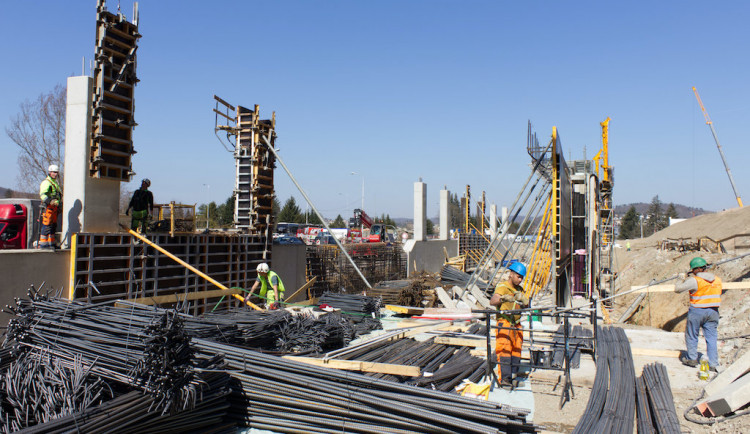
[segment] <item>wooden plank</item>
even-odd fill
[[[330,359],[326,360],[317,358],[297,356],[282,356],[284,358],[312,365],[342,370],[346,370],[364,372],[369,372],[412,377],[417,377],[421,375],[421,369],[417,366],[400,365],[365,361]]]
[[[476,285],[472,285],[469,289],[472,295],[476,298],[478,303],[480,304],[482,308],[487,309],[491,309],[492,307],[489,302],[489,299],[485,295]]]
[[[649,292],[647,293],[670,292],[674,292],[675,284],[659,284],[661,285],[645,286],[644,285],[638,286],[632,286],[629,288],[635,292],[633,293]],[[722,282],[722,286],[723,290],[741,290],[750,289],[750,281],[745,282]],[[636,290],[641,289],[641,292]]]
[[[487,342],[485,338],[456,337],[446,336],[438,336],[434,338],[434,343],[439,344],[459,346],[468,346],[473,347],[486,346]]]
[[[750,351],[747,351],[731,365],[713,379],[704,389],[707,397],[718,393],[723,389],[750,370]]]
[[[216,298],[228,295],[233,295],[241,293],[241,289],[231,289],[215,290],[194,292],[186,294],[183,293],[149,297],[143,297],[125,300],[129,302],[133,302],[145,305],[156,305],[164,303],[179,302],[185,300],[194,300],[204,298]],[[115,303],[116,307],[119,303]]]
[[[679,358],[681,351],[677,350],[669,350],[646,348],[631,348],[631,351],[634,356],[647,356],[654,357],[675,358]]]
[[[453,309],[456,307],[455,302],[442,287],[435,287],[435,291],[439,299],[443,305],[447,308]]]
[[[406,306],[396,305],[385,305],[386,309],[400,314],[415,315],[420,315],[424,312],[424,308]]]
[[[286,300],[290,300],[299,293],[305,290],[311,286],[317,280],[317,276],[314,276],[313,278],[308,281],[291,295],[290,296],[285,298]]]

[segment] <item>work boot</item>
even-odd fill
[[[513,381],[509,378],[502,378],[500,382],[500,387],[506,390],[512,390],[514,386]]]
[[[680,359],[683,365],[690,367],[696,367],[700,364],[697,360],[693,360],[688,358],[685,356],[681,356]]]
[[[718,366],[710,366],[709,369],[711,372],[720,373],[724,370],[723,369],[721,366],[717,365]]]

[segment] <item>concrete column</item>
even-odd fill
[[[63,211],[63,246],[69,246],[71,234],[82,232],[117,232],[119,219],[119,201],[120,185],[118,181],[98,179],[89,176],[90,142],[93,78],[86,76],[68,77],[67,86],[66,124]]]
[[[448,213],[449,205],[449,191],[446,189],[444,189],[439,192],[440,202],[440,208],[439,212],[440,220],[440,240],[449,240],[449,212]]]
[[[420,177],[419,181],[414,183],[414,240],[419,241],[424,241],[426,238],[426,184],[422,182]]]
[[[509,211],[507,207],[503,206],[502,208],[501,206],[501,217],[502,231],[506,231],[508,229],[510,222],[508,221],[509,217]]]
[[[494,239],[496,235],[497,231],[497,207],[494,203],[490,207],[490,224],[491,238]]]

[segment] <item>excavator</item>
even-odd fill
[[[354,216],[349,220],[349,228],[356,228],[362,226],[369,229],[369,236],[366,238],[362,237],[364,242],[394,242],[395,238],[396,228],[391,225],[387,225],[378,223],[374,223],[372,218],[362,209],[354,209]]]

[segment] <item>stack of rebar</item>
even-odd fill
[[[240,384],[241,392],[234,396],[238,398],[233,409],[240,425],[282,433],[373,432],[448,433],[462,432],[491,433],[503,431],[532,432],[537,428],[526,421],[527,410],[519,409],[500,404],[463,397],[458,395],[381,380],[358,374],[313,366],[291,360],[241,349],[197,338],[195,344],[201,357],[209,357],[213,354],[223,353],[231,374]]]
[[[346,314],[352,314],[356,317],[379,315],[379,311],[382,306],[382,301],[376,297],[371,297],[354,294],[344,294],[324,293],[319,300],[319,304],[326,304],[332,307],[339,309]]]
[[[399,300],[403,291],[408,288],[410,288],[412,284],[410,280],[390,280],[388,281],[381,281],[377,283],[371,288],[367,290],[367,293],[372,296],[378,297],[382,300],[383,304],[402,304]]]
[[[573,433],[581,433],[598,432],[631,434],[633,430],[633,423],[635,415],[635,376],[630,345],[624,330],[614,327],[606,327],[598,330],[597,335],[597,342],[596,375],[586,410],[576,426]]]
[[[637,402],[637,425],[639,433],[660,433],[677,434],[681,432],[679,420],[676,411],[666,367],[660,363],[654,363],[644,366],[642,375],[636,380]]]
[[[442,283],[446,286],[458,286],[463,288],[467,285],[471,275],[468,273],[463,272],[451,266],[443,266],[440,273]],[[494,288],[489,284],[479,279],[476,279],[476,285],[483,291]]]

